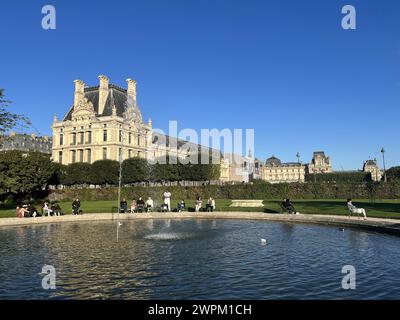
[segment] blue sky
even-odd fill
[[[30,116],[36,130],[43,134],[51,134],[50,126],[55,112],[60,117],[67,111],[73,100],[73,79],[82,79],[89,85],[98,85],[98,74],[105,74],[117,85],[126,87],[125,78],[132,77],[138,82],[138,100],[145,119],[152,117],[154,127],[168,129],[168,120],[177,120],[179,128],[255,128],[255,155],[263,160],[273,154],[285,161],[296,161],[296,151],[300,152],[304,162],[310,161],[313,151],[324,150],[332,159],[336,170],[361,168],[363,160],[376,157],[381,160],[380,148],[385,146],[387,166],[400,165],[399,131],[400,99],[400,2],[385,0],[356,1],[316,0],[245,1],[223,0],[63,1],[42,1],[0,0],[1,49],[0,54],[0,87],[5,88],[7,97],[12,101],[12,111]],[[57,12],[57,29],[48,31],[41,29],[41,7],[46,4],[55,5]],[[348,3],[354,5],[357,11],[357,30],[341,29],[341,8]]]

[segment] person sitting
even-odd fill
[[[197,197],[196,198],[195,207],[195,211],[198,212],[201,210],[202,204],[202,200],[200,196],[199,196]]]
[[[168,205],[165,203],[161,204],[161,208],[160,206],[161,212],[168,212],[169,210]]]
[[[73,215],[77,215],[81,213],[82,211],[80,209],[81,203],[80,205],[80,201],[78,198],[74,200],[72,204]]]
[[[21,207],[17,206],[16,209],[16,217],[21,218],[23,218],[28,215],[29,211],[25,208],[22,205]]]
[[[33,217],[40,216],[40,215],[37,211],[35,207],[31,204],[28,204],[27,209],[29,213],[28,213],[30,217]]]
[[[120,202],[120,213],[126,213],[127,211],[127,202],[124,197]]]
[[[143,199],[141,198],[143,197],[139,197],[139,199],[137,201],[137,212],[140,212],[138,211],[142,212],[144,211],[145,203]]]
[[[148,197],[147,201],[146,199],[146,208],[147,212],[151,212],[153,211],[154,203],[151,197]]]
[[[281,204],[281,207],[285,210],[290,214],[296,214],[296,211],[289,198],[285,199],[284,198]]]
[[[137,208],[137,203],[135,199],[134,198],[131,202],[130,207],[130,211],[131,213],[135,213],[135,212]]]
[[[51,209],[54,215],[56,216],[60,216],[62,214],[61,209],[61,208],[58,203],[54,203],[51,207]]]
[[[185,201],[183,199],[178,203],[177,207],[177,211],[180,212],[181,212],[185,210]]]
[[[210,212],[213,212],[215,208],[215,200],[211,197],[210,197],[207,202],[206,207],[206,211],[208,212],[212,211]]]
[[[347,206],[350,214],[351,213],[357,213],[357,215],[362,214],[365,221],[367,218],[367,217],[365,209],[361,208],[357,208],[356,206],[352,204],[352,199],[348,198],[350,199],[347,199]]]
[[[49,208],[49,206],[48,202],[45,202],[43,206],[43,213],[45,217],[47,213],[47,216],[49,216],[53,215],[53,211]]]

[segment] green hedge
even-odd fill
[[[197,187],[170,186],[156,187],[149,187],[135,186],[122,188],[122,196],[128,199],[136,198],[139,196],[146,197],[150,196],[156,199],[161,199],[161,195],[166,189],[170,190],[175,200],[180,199],[194,199],[199,195],[205,198],[210,196],[221,199],[281,199],[287,197],[294,199],[343,199],[347,198],[368,199],[396,199],[400,198],[400,181],[385,183],[344,183],[340,184],[322,183],[286,184],[273,184],[263,183],[228,185],[205,185]],[[55,200],[71,200],[77,197],[83,200],[113,200],[117,199],[118,187],[103,187],[105,188],[92,189],[86,188],[82,189],[70,188],[52,191],[50,197]]]
[[[359,183],[368,182],[372,181],[371,177],[371,173],[365,172],[355,171],[350,172],[335,172],[331,173],[311,174],[306,174],[305,181],[310,182],[320,182],[341,183]]]

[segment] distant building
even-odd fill
[[[270,183],[284,183],[305,182],[305,172],[306,166],[300,163],[296,162],[281,163],[281,160],[273,156],[266,160],[265,165],[261,167],[262,176],[262,180],[266,181]]]
[[[38,152],[46,154],[51,154],[52,148],[52,140],[47,136],[40,137],[33,134],[30,135],[26,134],[18,134],[11,131],[9,135],[2,135],[0,138],[0,151],[5,151],[16,150],[28,152]]]
[[[318,151],[313,153],[313,157],[311,161],[307,166],[307,173],[311,174],[316,173],[316,174],[323,173],[330,173],[333,171],[331,162],[330,157],[327,157],[323,151]]]
[[[383,173],[381,169],[379,167],[376,159],[372,160],[368,160],[364,162],[363,167],[363,172],[367,172],[371,173],[371,179],[374,181],[379,181],[382,179]]]
[[[224,159],[223,163],[226,165],[221,165],[221,172],[224,168],[228,168],[223,171],[228,173],[223,174],[221,173],[221,178],[224,177],[221,181],[238,182],[245,182],[245,183],[249,182],[251,176],[254,171],[254,159],[250,156],[245,157],[241,155],[236,154],[226,153],[224,155]]]

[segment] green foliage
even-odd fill
[[[313,182],[316,180],[317,183],[321,182],[338,183],[358,183],[371,181],[371,174],[366,172],[355,171],[353,172],[335,172],[331,173],[311,174],[306,174],[305,179],[306,182]]]
[[[400,180],[400,166],[396,166],[391,168],[386,171],[386,174],[388,181]]]
[[[150,168],[146,159],[140,158],[132,158],[124,161],[122,165],[122,180],[124,184],[128,184],[132,183],[145,181],[149,181],[150,177]]]
[[[37,152],[24,153],[20,151],[8,151],[0,153],[0,196],[4,197],[10,195],[10,194],[18,198],[31,198],[47,189],[50,181],[54,180],[56,171],[56,165],[51,161],[49,156]]]
[[[73,185],[88,184],[92,183],[93,179],[93,172],[92,167],[93,166],[88,163],[74,163],[65,167],[65,171],[63,175],[63,177],[60,182],[61,184],[69,186]]]
[[[92,169],[92,176],[89,183],[91,182],[97,185],[104,185],[108,184],[113,185],[117,185],[119,180],[119,162],[112,160],[100,160],[95,162],[91,165]]]

